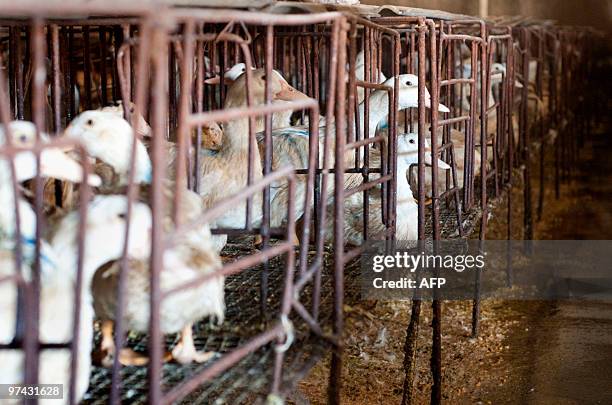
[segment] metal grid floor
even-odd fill
[[[260,276],[263,266],[257,266],[227,278],[225,283],[226,317],[223,325],[217,326],[207,321],[201,322],[194,327],[194,340],[198,350],[213,351],[224,354],[245,343],[267,328],[260,311]],[[273,345],[266,345],[246,357],[216,378],[209,382],[185,399],[183,403],[216,404],[226,403],[235,404],[264,402],[272,381],[274,350]],[[329,343],[310,334],[307,325],[294,313],[292,317],[296,332],[296,340],[285,355],[282,392],[289,392],[330,348]],[[139,404],[147,403],[147,367],[128,366],[121,369],[122,388],[121,401]],[[278,257],[269,261],[268,320],[276,321],[280,306],[284,277],[284,258]],[[93,366],[89,389],[82,403],[87,404],[105,404],[109,402],[111,383],[111,369]],[[214,359],[207,363],[187,365],[168,363],[163,366],[162,390],[167,391],[212,364]],[[323,326],[330,325],[333,293],[331,275],[324,271],[321,286],[320,319]],[[255,250],[244,244],[231,244],[222,252],[225,257],[238,257],[251,253]],[[127,346],[138,352],[147,352],[147,335],[129,335]],[[307,285],[301,293],[301,301],[307,309],[311,301],[311,288]],[[166,340],[167,349],[171,350],[177,341],[177,336],[168,336]],[[325,251],[324,262],[331,261],[331,251]],[[96,347],[100,337],[96,332]]]

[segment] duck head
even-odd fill
[[[223,75],[225,85],[229,85],[236,81],[246,70],[246,64],[242,62],[234,64],[229,70],[227,70]],[[217,84],[221,83],[220,76],[216,75],[212,77],[205,80],[205,83],[210,85]],[[256,70],[253,66],[251,70]]]
[[[418,163],[418,133],[406,133],[398,135],[397,140],[397,146],[398,162],[403,161],[407,166]],[[431,149],[428,141],[425,138],[425,163],[428,165],[432,165],[431,153]],[[447,163],[437,158],[438,166],[441,169],[447,170],[451,168]]]
[[[399,76],[399,90],[398,107],[400,110],[408,108],[414,108],[418,107],[418,77],[413,74],[403,74]],[[431,109],[431,97],[427,88],[425,88],[425,106]],[[438,106],[438,111],[443,112],[450,112],[450,110],[444,105],[440,103]],[[390,78],[384,82],[384,85],[392,87],[394,86],[394,78]]]
[[[111,166],[120,176],[123,181],[127,182],[127,174],[130,167],[131,148],[134,140],[134,133],[132,128],[126,120],[114,113],[90,110],[82,113],[73,120],[65,131],[65,136],[80,140],[85,147],[89,155]],[[144,144],[136,138],[135,183],[151,183],[152,168],[150,159]]]
[[[302,99],[309,99],[308,96],[289,85],[280,73],[274,70],[270,78],[268,78],[264,68],[260,68],[253,71],[252,75],[253,79],[251,83],[251,93],[256,104],[263,104],[265,99],[265,91],[266,83],[269,79],[271,83],[272,98],[273,102],[286,101],[292,101]],[[229,87],[225,103],[226,108],[246,105],[246,81],[247,75],[242,75]]]
[[[491,75],[490,82],[491,86],[501,83],[507,72],[506,65],[502,63],[493,63],[491,66]],[[515,80],[515,88],[521,88],[524,86],[517,80]]]
[[[246,64],[242,62],[236,64],[229,69],[229,70],[225,72],[224,77],[224,78],[228,83],[232,83],[238,79],[246,70]],[[252,68],[253,71],[256,68]]]

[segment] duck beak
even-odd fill
[[[501,83],[503,79],[503,74],[500,72],[496,72],[498,73],[493,73],[490,78],[490,83],[492,84]]]
[[[516,80],[515,81],[515,87],[518,88],[523,88],[523,84],[520,81]]]
[[[83,171],[81,165],[76,161],[65,154],[62,150],[55,148],[42,150],[40,157],[40,174],[43,176],[76,183],[81,183],[83,180]],[[87,178],[87,182],[90,186],[97,187],[101,185],[101,181],[100,177],[94,174],[90,174]]]
[[[426,87],[425,92],[425,107],[430,108],[432,108],[431,101],[431,97],[429,92]],[[450,112],[450,109],[442,103],[438,103],[438,111],[447,113]]]
[[[447,170],[451,169],[450,165],[449,165],[445,162],[439,159],[438,160],[438,168],[442,169]]]
[[[431,148],[427,146],[425,149],[425,163],[430,166],[432,166],[431,152]],[[437,159],[438,167],[439,169],[448,170],[451,168],[447,163],[439,159]]]
[[[309,99],[310,97],[294,88],[284,81],[281,81],[281,90],[273,95],[273,100],[293,101],[303,99]]]
[[[216,75],[215,76],[204,80],[204,83],[211,85],[219,84],[220,82],[220,76]]]
[[[451,111],[450,110],[448,107],[441,103],[438,103],[438,111],[441,112],[447,113]],[[431,101],[431,99],[427,98],[425,102],[425,106],[428,108],[432,108]]]
[[[450,111],[450,109],[448,107],[441,103],[439,103],[438,106],[438,111],[441,112],[449,113]]]
[[[204,80],[205,85],[206,84],[213,85],[217,85],[221,83],[221,78],[219,75],[215,75],[215,76]],[[223,79],[224,84],[228,86],[233,84],[234,80],[227,77],[224,77],[224,81]]]

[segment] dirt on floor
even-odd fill
[[[487,403],[486,399],[492,391],[509,380],[509,370],[503,366],[503,353],[510,348],[503,342],[509,331],[522,323],[521,315],[506,303],[490,301],[483,303],[481,328],[479,338],[471,338],[471,302],[444,302],[442,313],[442,327],[443,401],[450,403]],[[342,399],[344,404],[388,404],[401,402],[404,376],[403,361],[403,351],[405,336],[411,308],[408,302],[379,302],[347,308],[346,332],[347,336],[342,393]],[[418,341],[418,373],[416,379],[416,393],[417,403],[429,403],[431,380],[429,369],[429,360],[431,356],[431,307],[429,303],[423,303],[421,315],[421,328]],[[326,404],[326,387],[329,359],[317,365],[299,387],[301,394],[313,404]],[[487,370],[484,374],[473,370]]]
[[[547,347],[551,338],[565,323],[565,318],[555,320],[556,313],[573,311],[553,302],[498,301],[486,300],[482,302],[479,337],[470,338],[472,302],[447,301],[442,304],[442,398],[445,403],[453,404],[522,403],[528,399],[535,403],[580,403],[569,401],[555,402],[554,397],[539,398],[534,392],[549,384],[564,384],[550,377],[534,375],[535,359],[547,352],[553,360],[560,362],[574,349],[571,345],[559,354]],[[346,340],[342,384],[342,404],[401,404],[404,377],[403,350],[411,309],[411,302],[357,301],[346,307]],[[612,150],[612,142],[603,135],[581,149],[581,165],[560,188],[560,199],[555,198],[554,184],[545,184],[542,217],[537,219],[538,189],[537,162],[533,167],[534,239],[612,239],[612,188],[603,177],[593,176],[597,171],[606,177],[612,170],[612,161],[606,158]],[[431,376],[430,369],[431,345],[431,303],[425,301],[422,306],[417,358],[416,404],[430,403]],[[325,404],[330,357],[315,366],[288,401],[297,404]],[[507,235],[507,200],[501,199],[491,213],[487,239],[505,239]],[[523,195],[522,185],[518,183],[510,192],[513,197],[513,214],[512,239],[523,239],[522,229]],[[609,313],[611,305],[604,309],[596,308],[586,312]],[[555,181],[553,175],[546,175],[545,182]],[[553,173],[547,158],[547,173]],[[546,324],[541,323],[543,319],[553,319]],[[539,364],[540,369],[546,369],[546,364]],[[578,380],[577,385],[586,383]]]

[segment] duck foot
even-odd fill
[[[128,348],[122,348],[119,354],[119,362],[124,366],[142,366],[147,365],[149,361],[149,357],[141,353],[136,352],[132,349]]]
[[[112,367],[114,357],[115,353],[115,347],[113,335],[114,323],[112,320],[103,320],[101,326],[101,330],[102,338],[100,344],[100,348],[99,352],[94,355],[94,361],[104,367],[108,368]]]
[[[119,353],[119,363],[124,366],[143,366],[148,364],[149,360],[148,356],[144,354],[136,352],[132,349],[128,348],[123,348]],[[93,354],[94,364],[98,364],[106,368],[112,368],[115,355],[114,346],[112,351],[108,350],[98,352]],[[172,353],[166,352],[163,357],[163,362],[169,362],[172,358]]]
[[[179,341],[172,351],[172,358],[181,364],[188,364],[194,362],[199,363],[203,363],[208,361],[218,354],[215,352],[198,352],[195,347],[193,339],[192,329],[192,325],[190,324],[181,330],[181,337]]]
[[[219,354],[216,352],[199,352],[194,349],[193,350],[185,347],[185,346],[178,344],[171,352],[172,359],[181,364],[200,363],[204,363],[212,359]]]

